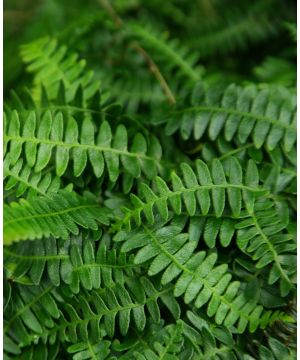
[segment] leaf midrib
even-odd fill
[[[92,149],[101,152],[109,152],[114,153],[120,155],[131,157],[140,158],[153,161],[156,163],[160,163],[156,158],[146,155],[142,153],[133,153],[126,151],[109,147],[105,147],[93,144],[82,144],[77,142],[75,143],[68,143],[61,141],[55,141],[51,139],[41,139],[33,137],[24,137],[20,136],[4,135],[4,141],[16,141],[24,143],[28,143],[29,142],[37,144],[44,144],[51,145],[54,147],[77,148],[81,148],[87,150]]]
[[[257,230],[259,235],[261,236],[265,243],[268,247],[272,255],[272,256],[277,268],[280,272],[283,278],[290,284],[292,283],[284,271],[281,265],[276,251],[272,243],[264,232],[259,223],[254,213],[250,215],[252,216],[251,217],[254,225]]]
[[[232,302],[227,301],[224,297],[216,292],[213,287],[211,287],[207,281],[196,273],[190,270],[179,262],[178,262],[176,258],[165,249],[159,242],[151,230],[145,226],[143,226],[146,232],[154,242],[166,256],[170,258],[173,263],[180,269],[184,272],[189,273],[187,274],[192,275],[193,279],[196,277],[202,282],[204,286],[210,290],[212,295],[218,297],[220,301],[221,302],[225,303],[229,308],[229,309],[233,309],[235,311],[242,317],[250,321],[251,317],[244,313],[240,311],[239,307],[234,306]]]
[[[293,125],[295,124],[284,124],[281,122],[265,116],[259,115],[249,112],[244,112],[236,109],[213,106],[208,106],[204,105],[202,106],[198,106],[182,109],[184,110],[175,111],[170,114],[181,114],[187,112],[200,111],[207,111],[223,113],[231,114],[254,119],[257,121],[266,122],[268,122],[274,125],[287,129],[291,129],[296,132],[296,126]]]
[[[53,217],[57,215],[65,214],[73,211],[77,211],[77,210],[86,208],[86,209],[99,207],[99,205],[93,204],[89,204],[85,205],[79,205],[75,207],[71,207],[63,210],[52,212],[27,216],[17,218],[4,222],[4,228],[13,223],[14,223],[26,220],[38,218],[42,218]]]
[[[150,201],[143,203],[143,206],[131,210],[131,208],[124,218],[122,222],[127,222],[134,214],[138,214],[150,205],[151,209],[155,203],[159,201],[166,201],[170,198],[175,196],[185,194],[183,193],[196,192],[197,190],[204,189],[211,190],[220,188],[224,189],[235,188],[242,190],[245,190],[257,193],[261,193],[269,191],[267,189],[250,187],[251,186],[233,184],[227,183],[219,184],[199,185],[189,188],[182,188],[176,191],[171,191],[163,196],[157,196],[155,193],[156,198]]]

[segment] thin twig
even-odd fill
[[[121,18],[118,15],[114,9],[109,1],[110,0],[99,0],[100,5],[106,10],[111,17],[115,23],[118,28],[119,26],[119,28],[123,26],[123,22]]]
[[[169,101],[169,103],[173,105],[176,104],[176,101],[173,94],[164,78],[159,69],[147,52],[137,43],[135,42],[136,43],[132,43],[132,47],[138,51],[144,58],[148,64],[150,70],[156,78],[158,81],[165,94]]]
[[[132,47],[142,55],[146,61],[149,67],[149,69],[155,77],[159,83],[170,104],[176,104],[176,100],[164,77],[163,76],[158,67],[150,56],[146,51],[146,50],[141,47],[138,42],[132,43]],[[124,25],[123,21],[116,12],[109,1],[110,0],[98,0],[101,5],[108,13],[111,17],[117,27],[120,28]]]

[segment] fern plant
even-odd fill
[[[15,57],[12,64],[5,63],[5,70],[15,67],[5,81],[3,146],[4,204],[3,228],[4,360],[31,359],[215,360],[220,359],[237,360],[296,359],[296,145],[295,36],[294,5],[287,1],[284,7],[274,1],[167,1],[87,0],[75,0],[70,9],[58,1],[40,2],[31,30],[24,21],[24,32],[16,42],[6,41],[5,51]],[[5,8],[18,12],[20,4],[5,3]],[[6,26],[6,39],[15,37],[12,27]],[[35,7],[25,0],[22,10]],[[45,20],[49,18],[57,20],[50,26]]]

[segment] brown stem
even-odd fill
[[[142,55],[148,64],[150,70],[156,78],[158,81],[165,94],[168,99],[169,103],[173,105],[177,103],[174,96],[167,83],[164,78],[159,69],[147,52],[137,43],[133,43],[132,46],[135,49]]]
[[[156,64],[150,56],[138,43],[139,42],[134,42],[131,46],[135,49],[143,56],[146,61],[148,65],[150,70],[158,81],[170,104],[176,104],[176,100],[172,92],[167,83]],[[98,0],[102,6],[108,13],[111,17],[117,27],[121,28],[124,24],[123,20],[119,17],[109,1],[110,0]]]
[[[102,6],[108,13],[111,17],[115,23],[118,28],[122,27],[123,23],[122,19],[120,18],[114,9],[109,1],[110,0],[99,0],[99,1]]]

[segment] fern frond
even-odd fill
[[[257,262],[256,267],[259,269],[272,265],[269,276],[268,284],[273,284],[280,280],[280,288],[282,296],[286,296],[294,285],[296,270],[296,258],[295,254],[296,244],[293,234],[289,234],[286,230],[288,222],[282,220],[272,202],[264,200],[257,203],[249,218],[239,222],[236,226],[238,230],[237,235],[237,243],[240,248],[247,253],[251,254],[252,259]],[[288,212],[288,208],[282,211]]]
[[[91,98],[99,88],[100,83],[94,79],[93,71],[86,71],[85,67],[87,63],[83,60],[78,60],[78,54],[69,54],[66,46],[59,46],[56,39],[45,37],[25,45],[21,46],[21,55],[23,62],[27,64],[27,71],[34,74],[34,87],[32,91],[34,100],[39,101],[41,97],[41,85],[47,88],[47,92],[50,99],[54,99],[58,94],[61,80],[66,88],[66,99],[69,101],[74,98],[77,89],[80,85],[84,89],[83,96],[85,100]]]
[[[237,348],[231,333],[226,327],[217,326],[214,324],[207,321],[201,316],[200,316],[194,311],[187,311],[187,322],[183,322],[183,333],[186,338],[186,342],[192,342],[196,353],[194,358],[205,360],[208,359],[212,360],[224,356],[232,359],[236,359],[236,354],[242,356],[243,354]]]
[[[224,90],[211,87],[206,92],[200,83],[194,89],[194,93],[192,97],[192,106],[187,108],[180,109],[171,113],[166,128],[166,132],[169,136],[179,130],[183,139],[187,140],[192,137],[197,140],[201,139],[205,133],[214,142],[223,131],[226,141],[231,141],[236,137],[241,145],[245,144],[251,138],[256,148],[260,148],[265,144],[268,150],[274,150],[277,145],[281,144],[286,152],[290,151],[294,145],[296,140],[296,116],[295,118],[296,105],[295,100],[288,91],[281,89],[266,88],[258,91],[255,87],[251,85],[244,88],[231,84]]]
[[[122,335],[126,335],[132,321],[139,332],[144,330],[147,320],[146,314],[156,322],[160,322],[160,308],[157,303],[159,299],[177,320],[180,315],[180,307],[172,295],[172,286],[162,288],[154,285],[149,279],[142,277],[138,279],[128,279],[124,285],[115,283],[108,287],[90,292],[82,291],[79,295],[73,296],[68,295],[68,291],[57,294],[52,287],[42,287],[18,285],[19,293],[14,301],[16,305],[11,314],[5,318],[5,334],[12,336],[23,346],[27,346],[39,340],[52,343],[58,339],[62,342],[70,342],[74,344],[88,340],[93,342],[100,341],[103,336],[103,330],[109,337],[113,337],[116,330],[116,319],[118,315],[119,328]]]
[[[271,151],[265,151],[264,148],[256,149],[254,143],[251,142],[241,146],[227,141],[220,135],[215,142],[208,141],[200,145],[199,152],[199,157],[205,162],[210,163],[216,158],[220,160],[225,168],[230,167],[230,157],[236,157],[243,166],[247,159],[252,158],[257,165],[260,181],[263,185],[263,187],[270,189],[271,192],[275,194],[284,193],[292,193],[296,179],[297,173],[295,170],[296,161],[296,146],[289,153],[285,153],[280,147],[278,147]],[[196,147],[195,152],[198,156],[198,150]]]
[[[133,205],[133,209],[124,208],[125,216],[120,223],[130,228],[132,218],[139,227],[142,223],[141,214],[145,215],[146,219],[150,224],[154,224],[154,205],[163,219],[167,220],[169,216],[170,208],[179,216],[183,210],[182,201],[190,217],[195,215],[198,205],[205,216],[212,208],[217,218],[223,214],[227,201],[234,216],[238,217],[244,202],[244,206],[250,211],[253,209],[255,197],[266,193],[266,191],[258,186],[259,179],[257,169],[255,163],[250,159],[246,172],[244,173],[237,159],[232,157],[231,162],[231,166],[227,175],[220,161],[216,160],[212,162],[211,171],[208,167],[202,160],[196,160],[195,164],[197,173],[186,163],[180,164],[183,180],[174,172],[170,175],[172,184],[171,190],[162,178],[157,177],[155,182],[156,190],[152,190],[148,185],[142,183],[140,186],[141,192],[141,197],[134,195],[130,196]]]
[[[271,84],[277,84],[285,86],[294,86],[296,82],[296,67],[292,61],[287,60],[283,58],[275,57],[267,57],[260,66],[254,67],[254,73],[260,82]]]
[[[125,254],[119,253],[114,250],[108,250],[102,242],[104,237],[101,240],[100,244],[89,239],[78,236],[75,237],[71,237],[66,240],[58,240],[51,237],[35,241],[25,241],[14,244],[4,249],[5,255],[5,268],[9,279],[15,282],[22,283],[26,282],[36,285],[40,283],[43,276],[47,276],[53,285],[68,284],[72,292],[77,293],[79,292],[80,285],[89,290],[94,289],[98,289],[102,286],[110,286],[112,282],[124,283],[124,276],[132,277],[136,276],[139,267],[133,263],[133,259]]]
[[[156,137],[151,136],[148,144],[143,134],[137,133],[132,140],[130,148],[128,150],[128,134],[124,125],[119,125],[113,137],[111,127],[107,121],[102,122],[99,128],[95,126],[93,122],[89,117],[85,117],[81,129],[73,117],[64,118],[63,113],[58,113],[54,116],[48,110],[38,123],[35,112],[31,112],[25,121],[21,123],[17,112],[14,110],[7,122],[4,138],[5,146],[9,145],[8,152],[13,166],[20,158],[23,147],[28,165],[34,168],[35,173],[41,171],[50,163],[52,152],[56,150],[55,158],[56,172],[59,177],[63,175],[72,157],[74,176],[80,176],[86,167],[89,158],[95,177],[101,177],[106,168],[112,182],[116,181],[122,170],[132,178],[140,177],[142,170],[147,178],[151,179],[157,175],[162,149]]]
[[[107,215],[107,210],[99,205],[93,197],[87,196],[84,197],[67,191],[61,191],[56,194],[52,194],[46,197],[41,197],[28,200],[22,199],[18,202],[13,202],[8,205],[4,204],[4,244],[8,245],[15,241],[40,238],[49,236],[60,237],[63,239],[67,239],[70,233],[75,234],[79,233],[79,226],[88,229],[98,229],[98,223],[108,225],[109,221]]]
[[[53,319],[58,319],[60,316],[59,309],[52,292],[53,288],[51,285],[45,285],[41,287],[23,286],[16,286],[19,290],[19,292],[13,294],[13,305],[7,309],[4,315],[4,333],[6,336],[10,336],[18,342],[19,346],[24,346],[29,344],[27,340],[31,337],[31,331],[38,334],[42,333],[44,327],[52,327],[54,324]]]
[[[195,254],[196,243],[188,240],[188,234],[181,233],[181,228],[172,223],[163,227],[160,222],[154,227],[150,228],[144,225],[142,230],[127,232],[122,231],[114,237],[114,241],[123,243],[120,251],[127,252],[135,251],[134,263],[141,264],[150,262],[148,269],[148,275],[153,276],[163,271],[161,282],[164,286],[177,278],[174,290],[174,297],[183,296],[185,303],[193,302],[198,309],[208,303],[207,314],[215,317],[216,324],[223,324],[227,327],[233,327],[237,321],[237,333],[243,333],[248,325],[252,333],[259,327],[264,327],[273,322],[275,318],[282,314],[263,311],[263,307],[245,297],[245,293],[239,293],[240,285],[238,281],[231,282],[232,276],[228,271],[228,264],[223,264],[216,266],[217,258],[217,253],[206,254],[205,250]]]
[[[226,247],[230,244],[236,232],[235,225],[237,221],[236,217],[230,216],[223,216],[222,218],[218,218],[214,215],[209,214],[205,215],[202,215],[190,217],[188,219],[188,230],[190,242],[191,241],[201,242],[203,237],[203,239],[206,245],[210,248],[215,248],[217,239],[219,240],[221,246]]]

